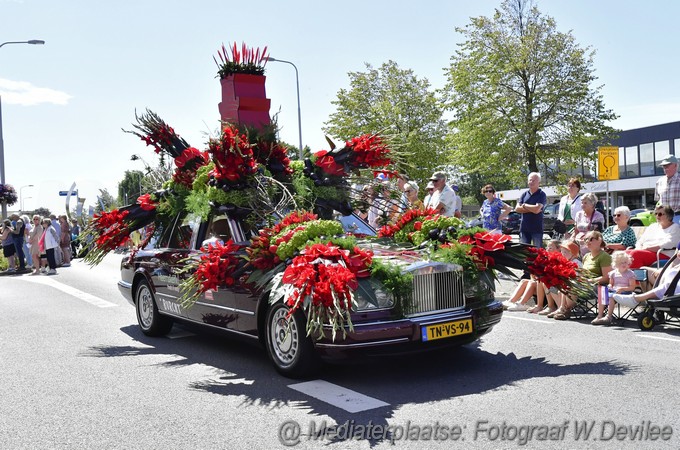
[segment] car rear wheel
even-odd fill
[[[172,319],[159,313],[155,300],[155,297],[147,281],[144,280],[139,283],[135,293],[135,301],[137,317],[140,328],[145,335],[152,336],[162,336],[167,334],[172,327],[173,323]]]
[[[297,378],[311,376],[318,368],[320,362],[311,340],[306,334],[305,320],[301,311],[297,311],[289,317],[289,308],[280,301],[269,308],[266,319],[266,347],[269,357],[274,364],[278,372],[287,377]]]

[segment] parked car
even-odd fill
[[[319,359],[332,359],[356,355],[403,354],[466,344],[476,340],[491,330],[501,319],[502,307],[488,286],[463,284],[464,271],[458,265],[426,260],[414,260],[414,251],[410,248],[400,253],[399,248],[373,244],[370,239],[357,239],[357,246],[372,249],[375,258],[403,259],[402,271],[413,274],[412,290],[407,302],[398,302],[385,290],[377,279],[365,278],[356,291],[357,305],[351,314],[353,330],[345,326],[346,336],[339,332],[333,341],[328,325],[319,338],[306,335],[306,317],[301,309],[291,315],[285,302],[269,298],[272,291],[266,291],[248,279],[249,271],[240,273],[232,286],[221,286],[204,294],[190,307],[183,306],[179,284],[189,275],[184,271],[186,258],[200,258],[202,245],[213,225],[214,214],[207,222],[183,212],[170,223],[156,225],[154,247],[141,250],[121,261],[121,279],[118,283],[120,292],[134,306],[141,331],[150,337],[168,334],[174,322],[185,322],[243,337],[262,344],[277,371],[286,376],[296,377],[309,375],[318,365]],[[230,217],[228,229],[219,237],[224,240],[230,238],[238,244],[240,254],[246,251],[251,224]],[[355,215],[340,218],[344,230],[360,236],[374,234],[373,230]]]
[[[505,234],[515,234],[519,232],[519,228],[521,220],[521,214],[516,212],[512,211],[506,219],[501,220],[502,232]],[[467,225],[469,228],[474,227],[483,227],[483,221],[481,216],[479,216],[467,222]]]
[[[553,230],[555,222],[557,221],[559,209],[559,203],[553,203],[555,204],[548,205],[544,207],[543,224],[544,229],[544,233],[551,233]]]
[[[656,218],[653,209],[638,208],[638,209],[631,210],[631,217],[629,221],[629,226],[648,226],[651,224],[656,222]]]
[[[521,214],[513,211],[509,214],[508,218],[502,221],[501,222],[503,229],[503,233],[508,234],[515,234],[519,233],[519,229],[521,221]]]

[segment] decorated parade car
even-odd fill
[[[468,229],[460,219],[442,216],[433,210],[407,209],[393,180],[406,170],[404,159],[390,138],[370,133],[347,140],[344,145],[313,153],[303,160],[290,161],[286,147],[277,141],[275,124],[259,122],[254,126],[223,121],[203,152],[191,146],[157,115],[149,110],[137,117],[132,132],[163,157],[172,157],[177,169],[161,190],[140,196],[135,204],[96,215],[84,232],[82,239],[93,244],[85,259],[95,265],[108,253],[129,243],[131,233],[139,229],[144,239],[121,262],[120,292],[135,306],[140,329],[150,337],[167,334],[175,322],[187,322],[260,341],[278,372],[294,377],[312,374],[322,359],[364,354],[398,354],[460,345],[479,339],[501,320],[502,306],[494,298],[494,282],[497,271],[513,276],[512,269],[527,270],[549,287],[567,290],[576,275],[575,266],[560,255],[515,243],[506,235],[489,233],[480,228]],[[259,62],[266,53],[233,47],[230,54],[223,47],[220,60]],[[381,226],[376,230],[365,223],[356,213],[369,209]],[[249,101],[247,112],[258,102]],[[225,69],[220,75],[235,76]]]

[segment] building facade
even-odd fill
[[[658,178],[663,175],[663,170],[658,165],[666,156],[673,154],[680,158],[680,121],[643,128],[621,131],[618,138],[611,143],[619,148],[619,180],[590,182],[582,184],[582,192],[591,192],[595,194],[604,202],[609,204],[610,208],[625,205],[631,209],[652,207],[657,203],[654,199],[655,185]],[[526,188],[498,192],[499,196],[506,202],[516,201]],[[542,187],[551,203],[561,197],[554,187]]]

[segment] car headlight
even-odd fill
[[[378,289],[372,290],[372,295],[368,298],[370,294],[366,294],[360,291],[356,291],[355,300],[357,305],[356,308],[357,311],[362,311],[376,309],[389,308],[394,306],[394,298],[388,292]]]

